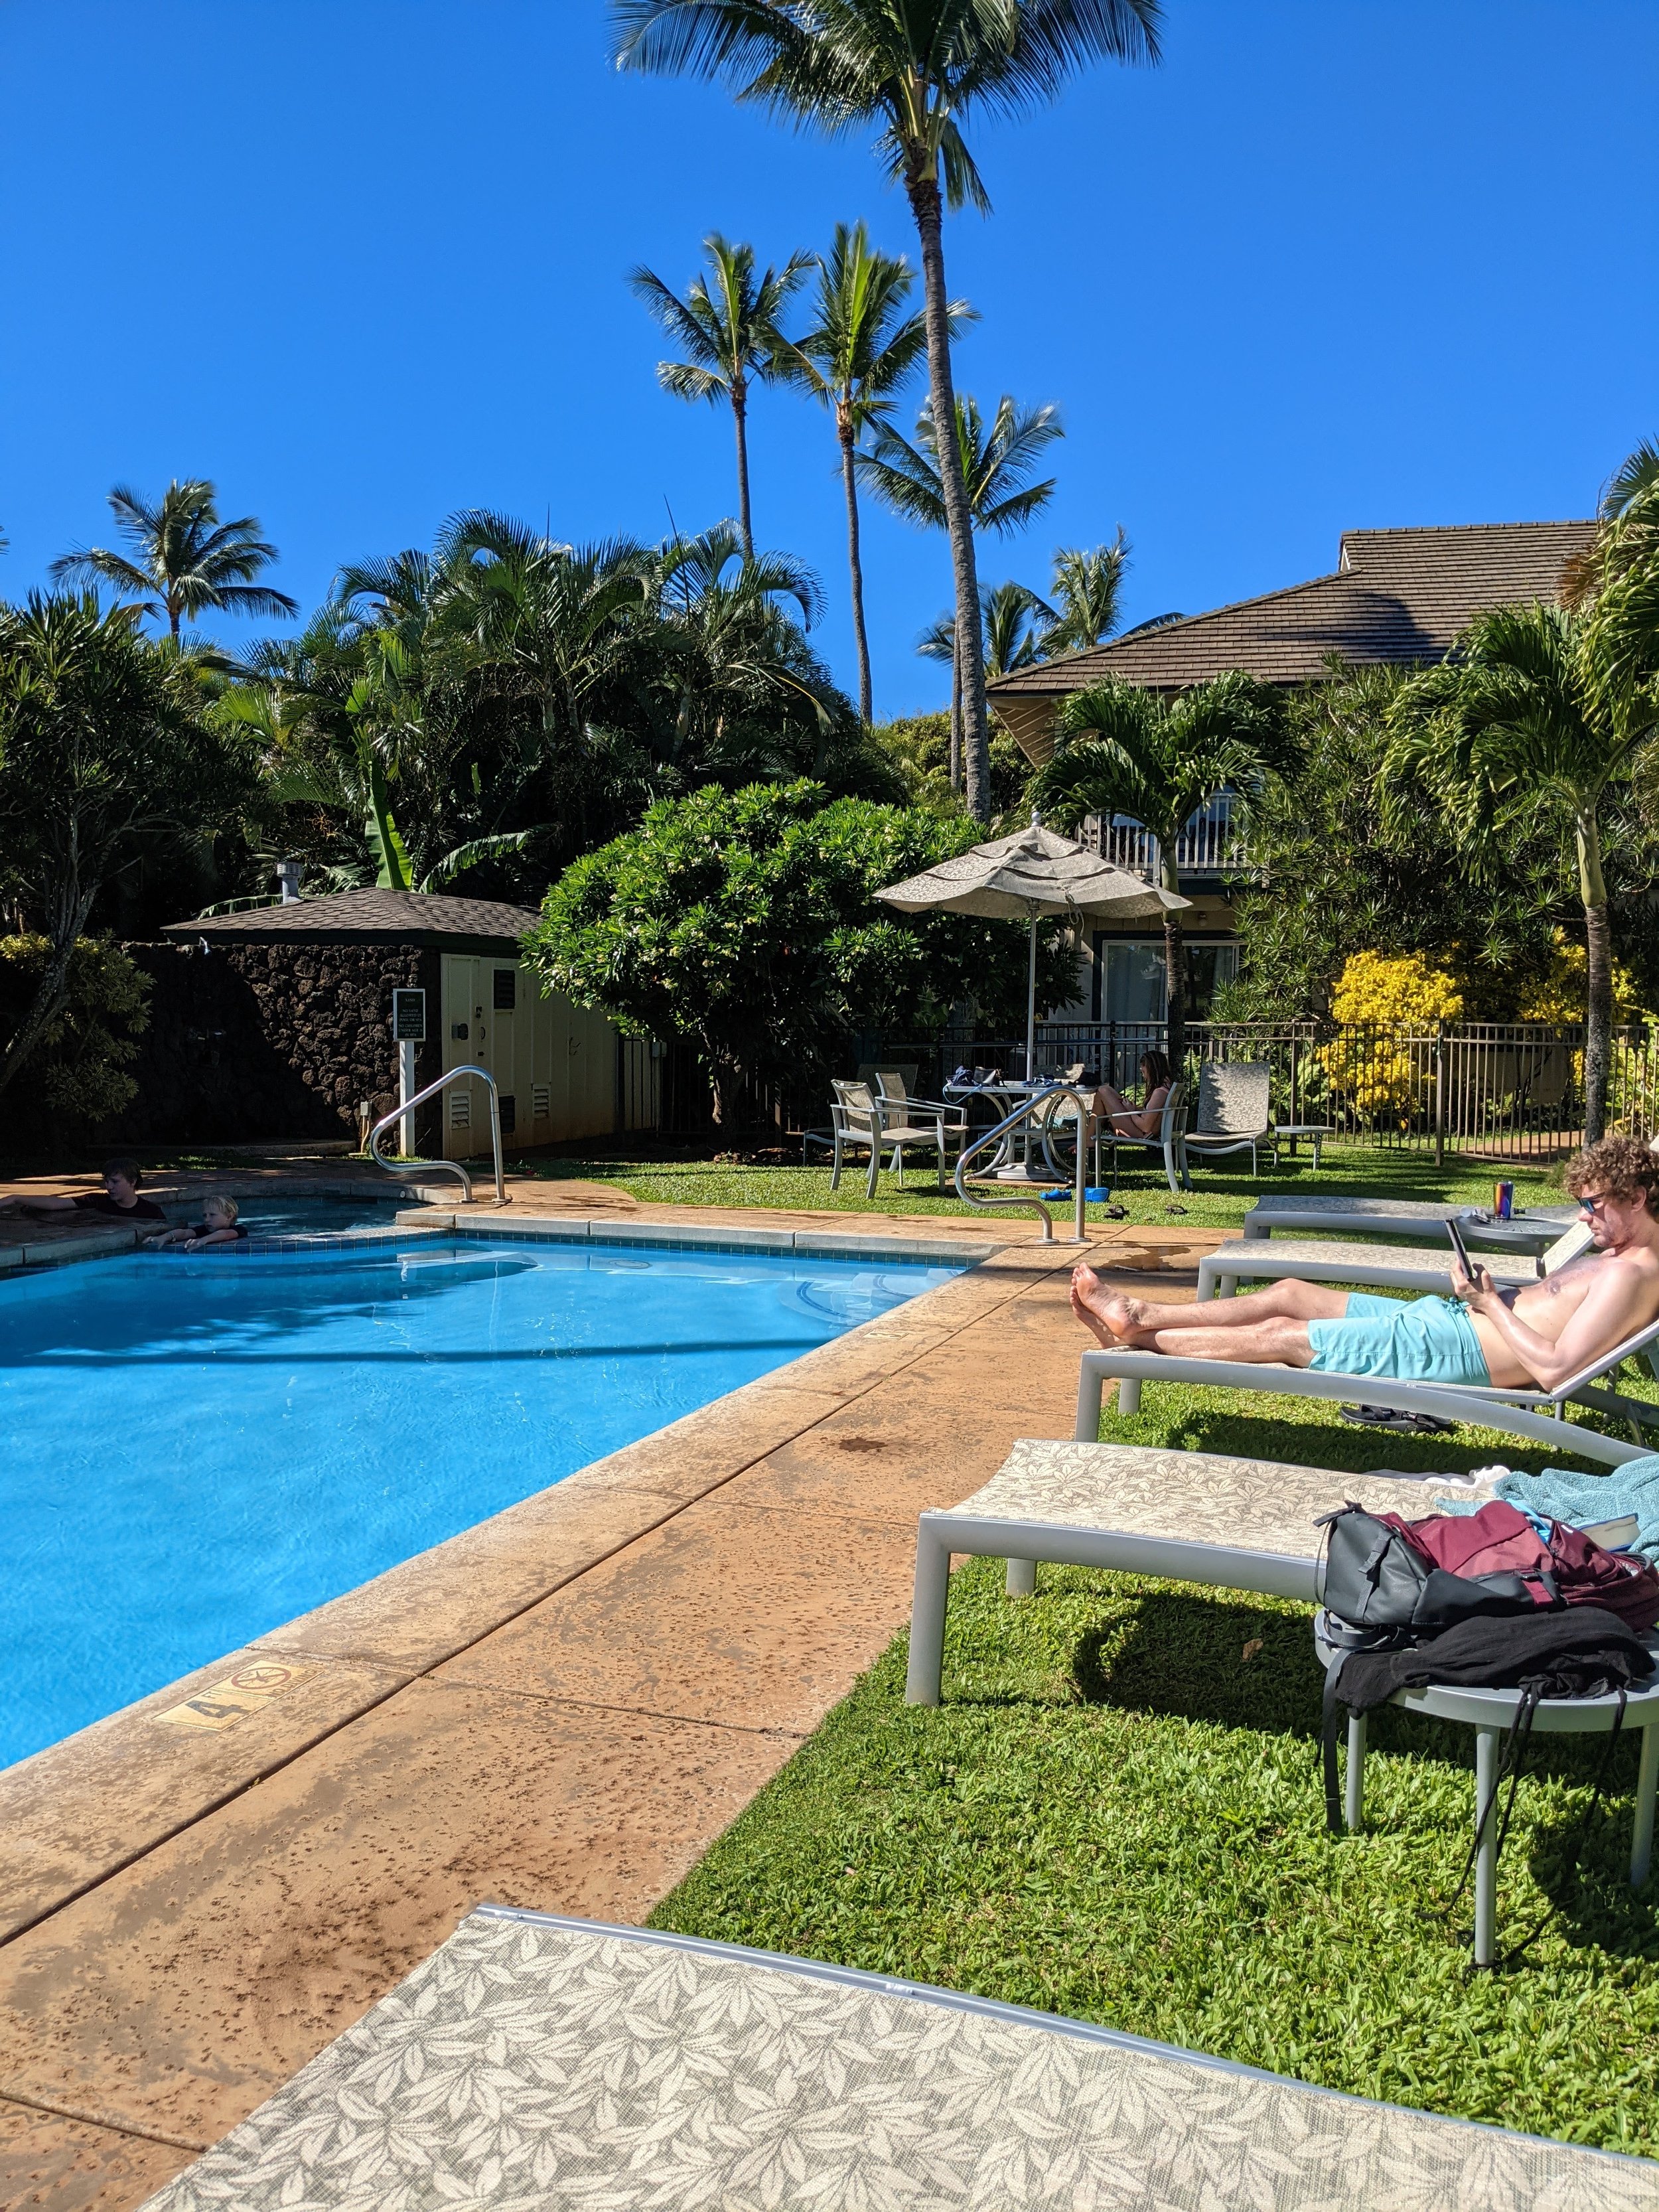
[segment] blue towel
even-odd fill
[[[1638,1524],[1637,1538],[1626,1549],[1659,1565],[1659,1453],[1632,1460],[1601,1475],[1549,1468],[1536,1475],[1510,1471],[1498,1479],[1494,1486],[1497,1495],[1523,1511],[1542,1515],[1578,1527],[1635,1514]],[[1437,1499],[1437,1510],[1455,1516],[1470,1516],[1480,1510],[1480,1499]]]

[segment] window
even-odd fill
[[[514,1011],[516,1000],[516,969],[510,968],[497,968],[493,972],[493,1009],[496,1012]]]
[[[1103,941],[1103,1020],[1135,1024],[1161,1024],[1165,1018],[1165,975],[1164,945],[1161,940],[1137,942]]]
[[[1240,951],[1237,944],[1197,944],[1188,947],[1188,969],[1191,983],[1190,1018],[1199,1021],[1211,1018],[1214,997],[1218,988],[1237,977]]]

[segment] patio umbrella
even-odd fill
[[[1079,843],[1047,830],[1035,811],[1030,826],[1020,832],[977,846],[875,895],[903,912],[945,910],[990,918],[1025,919],[1030,924],[1025,1077],[1034,1080],[1037,925],[1042,919],[1065,918],[1076,922],[1162,919],[1166,910],[1188,907],[1190,901],[1116,868]]]

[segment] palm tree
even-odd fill
[[[1054,554],[1051,597],[1058,609],[1054,621],[1044,632],[1042,642],[1045,658],[1061,652],[1085,649],[1103,642],[1113,635],[1121,623],[1121,596],[1130,562],[1128,541],[1121,524],[1112,542],[1090,550],[1082,548],[1060,549]]]
[[[1064,433],[1054,407],[1020,408],[1010,395],[1003,394],[988,432],[975,398],[963,393],[952,401],[957,438],[945,443],[961,471],[972,527],[1006,536],[1024,526],[1054,495],[1056,479],[1030,482],[1041,453]],[[948,529],[948,507],[931,398],[919,414],[914,445],[887,423],[878,424],[872,450],[856,456],[855,467],[886,506],[920,526]],[[968,803],[976,818],[989,818],[988,785],[976,804],[966,702],[974,665],[984,675],[982,628],[969,626],[952,661],[951,722],[951,788],[961,789],[964,754],[968,767]],[[957,593],[957,608],[980,599],[977,584],[970,599]]]
[[[1126,816],[1146,828],[1158,840],[1163,888],[1180,894],[1176,840],[1192,816],[1223,791],[1253,792],[1269,771],[1287,772],[1297,758],[1284,693],[1237,672],[1193,686],[1171,700],[1115,678],[1067,696],[1055,716],[1056,751],[1032,781],[1031,799],[1063,828],[1073,829],[1089,813]],[[1178,1071],[1184,1060],[1187,988],[1179,910],[1166,910],[1164,917],[1169,1056]]]
[[[1535,604],[1492,610],[1472,623],[1454,658],[1405,686],[1391,714],[1394,733],[1386,764],[1398,805],[1426,787],[1475,865],[1480,865],[1495,828],[1504,822],[1565,820],[1572,829],[1588,954],[1584,1140],[1593,1144],[1604,1134],[1613,1015],[1613,950],[1600,811],[1612,791],[1643,769],[1642,753],[1659,730],[1659,694],[1650,678],[1659,662],[1659,562],[1650,552],[1626,567],[1616,541],[1605,550],[1603,585],[1585,609]],[[1639,502],[1626,522],[1640,526]]]
[[[683,301],[653,271],[642,266],[631,272],[629,286],[688,359],[659,363],[659,379],[665,391],[685,400],[730,404],[735,428],[738,495],[738,528],[745,558],[753,553],[747,439],[747,411],[750,385],[768,381],[775,374],[781,338],[778,319],[812,264],[812,256],[797,252],[778,270],[769,265],[757,278],[754,250],[748,244],[732,244],[716,231],[704,240],[711,275],[694,277]]]
[[[1043,625],[1053,623],[1055,611],[1028,587],[1012,580],[994,587],[981,586],[982,660],[988,680],[993,680],[1033,664],[1039,659]],[[921,655],[939,661],[955,661],[955,625],[953,615],[946,611],[924,633],[916,648]]]
[[[902,313],[915,280],[907,261],[872,250],[865,222],[837,225],[829,256],[821,261],[814,322],[778,356],[780,373],[799,383],[834,412],[848,516],[848,552],[860,715],[866,725],[872,720],[872,691],[865,616],[854,453],[863,433],[889,418],[893,395],[908,378],[926,352],[926,317]],[[973,316],[966,302],[951,303],[952,329]]]
[[[261,538],[258,520],[252,516],[222,523],[217,514],[216,486],[207,480],[173,481],[159,502],[149,503],[128,486],[116,486],[108,495],[118,533],[132,548],[136,558],[104,548],[78,549],[51,564],[52,580],[112,585],[120,593],[136,596],[143,614],[167,617],[172,637],[179,640],[182,622],[208,612],[293,618],[299,611],[295,600],[253,580],[278,556],[276,547]]]
[[[1081,65],[1097,59],[1156,61],[1159,0],[611,0],[618,67],[669,75],[695,75],[727,82],[738,97],[835,136],[861,124],[873,126],[890,178],[903,185],[920,240],[933,416],[947,422],[955,414],[942,231],[945,207],[988,210],[989,201],[962,131],[973,114],[1010,115],[1054,98]],[[964,621],[963,723],[969,808],[978,819],[989,817],[988,716],[975,623]],[[978,605],[978,581],[966,484],[952,447],[945,446],[942,479],[958,615]]]

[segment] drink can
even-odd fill
[[[1512,1219],[1514,1209],[1514,1185],[1512,1181],[1498,1181],[1494,1186],[1493,1212],[1498,1219],[1505,1220]]]

